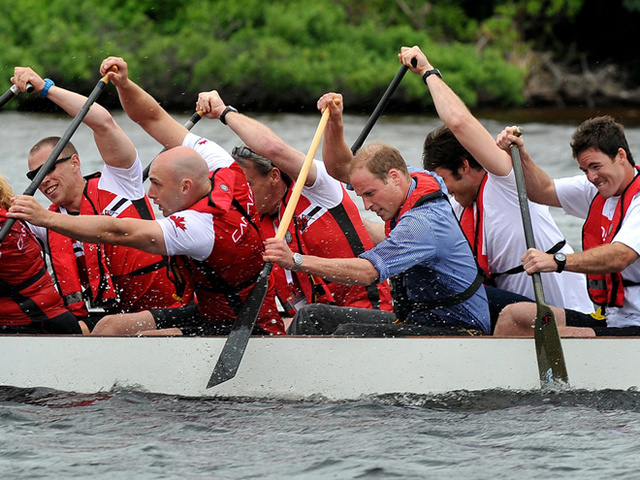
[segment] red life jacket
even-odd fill
[[[343,201],[329,210],[313,203],[302,194],[297,204],[285,239],[293,252],[327,258],[351,258],[373,248],[374,244],[361,219],[357,206],[342,187]],[[377,308],[387,311],[392,311],[392,302],[388,282],[366,286],[355,285],[351,286],[328,282],[319,277],[300,272],[292,272],[293,284],[289,283],[283,269],[275,268],[273,273],[278,295],[281,299],[286,299],[293,289],[301,290],[308,303],[323,303],[362,308]],[[263,216],[261,226],[265,239],[275,236],[279,220],[286,208],[293,189],[291,185],[280,207],[278,218]]]
[[[202,317],[215,322],[233,322],[242,304],[253,287],[264,265],[263,255],[264,247],[256,222],[258,218],[253,197],[241,168],[234,163],[229,168],[222,168],[210,173],[212,188],[210,193],[189,209],[213,215],[213,225],[215,236],[214,248],[209,257],[203,261],[198,261],[184,255],[174,257],[178,270],[185,283],[184,303],[188,303],[195,293]],[[259,313],[257,323],[265,332],[273,334],[284,334],[284,325],[277,311],[274,289],[272,283]]]
[[[483,252],[484,234],[484,216],[483,195],[485,186],[489,176],[486,174],[480,184],[475,202],[464,208],[459,222],[464,233],[471,246],[475,258],[479,266],[483,271],[485,275],[485,283],[490,283],[490,274],[488,264],[488,256]],[[476,208],[474,213],[474,204]]]
[[[83,285],[89,285],[85,292],[92,305],[104,307],[108,312],[140,311],[152,308],[165,308],[179,305],[173,297],[175,287],[167,275],[166,261],[162,256],[145,252],[134,248],[114,245],[101,245],[84,243],[84,256],[80,250],[79,243],[68,237],[48,230],[48,242],[55,281],[69,310],[79,317],[89,315],[83,295]],[[80,215],[99,215],[104,214],[121,217],[152,219],[153,214],[147,197],[135,201],[131,201],[107,191],[98,189],[99,173],[87,177],[80,208]],[[51,205],[49,210],[60,211],[59,206]]]
[[[28,325],[33,322],[40,322],[63,314],[68,311],[64,306],[61,298],[56,290],[43,260],[40,245],[27,227],[22,222],[16,221],[0,245],[0,325]],[[0,207],[0,226],[7,220],[6,209]]]
[[[404,202],[395,220],[394,226],[405,213],[413,208],[418,206],[429,200],[444,196],[439,184],[433,176],[423,172],[412,172],[411,177],[416,180],[417,184],[416,188],[408,196]],[[385,233],[388,237],[392,229],[392,224],[393,220],[389,220],[385,222]]]
[[[631,202],[640,191],[640,174],[637,174],[621,195],[611,220],[602,214],[606,199],[598,193],[594,198],[591,204],[588,215],[583,227],[583,250],[585,251],[598,245],[609,244],[618,232]],[[604,274],[587,274],[587,281],[588,292],[593,302],[600,306],[619,307],[623,306],[625,286],[637,285],[637,283],[624,280],[620,272]],[[634,167],[640,171],[640,167]]]

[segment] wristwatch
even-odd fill
[[[229,105],[227,105],[225,109],[222,113],[219,118],[221,122],[225,125],[227,125],[226,118],[225,120],[226,115],[230,112],[233,112],[238,113],[237,109]]]
[[[556,253],[553,258],[557,265],[557,267],[556,272],[560,273],[564,270],[566,262],[566,255],[562,253]]]
[[[304,256],[299,253],[295,252],[293,255],[294,264],[292,268],[291,269],[292,272],[298,271],[303,262],[303,257]]]
[[[440,71],[437,69],[433,69],[425,72],[422,77],[425,84],[427,84],[427,79],[430,75],[434,74],[442,79],[442,75]]]

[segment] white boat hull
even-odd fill
[[[331,399],[353,399],[363,396],[397,393],[434,394],[458,390],[485,390],[489,389],[530,390],[540,387],[533,339],[482,337],[394,338],[252,337],[236,377],[208,390],[206,386],[226,337],[171,337],[125,338],[38,336],[0,336],[0,386],[44,387],[65,391],[88,393],[109,391],[115,388],[192,397],[241,397],[287,399],[302,399],[316,396]],[[640,386],[640,338],[599,338],[595,339],[562,339],[571,388],[592,390],[613,389],[623,390]]]

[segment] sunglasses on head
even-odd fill
[[[259,157],[256,153],[249,148],[245,146],[237,147],[237,146],[232,149],[232,156],[235,156],[243,158],[254,158]]]
[[[49,172],[50,173],[52,173],[55,169],[57,165],[63,162],[67,161],[72,158],[73,154],[69,156],[57,159],[52,166]],[[33,170],[27,172],[26,175],[29,180],[33,180],[39,172],[42,167],[42,164],[41,166]]]

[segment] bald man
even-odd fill
[[[254,220],[256,212],[252,195],[240,168],[220,146],[191,134],[185,141],[186,145],[171,148],[157,157],[150,168],[150,186],[148,195],[163,213],[165,219],[151,220],[103,216],[75,217],[46,210],[31,196],[17,196],[8,215],[86,242],[133,247],[151,253],[171,256],[180,285],[178,289],[186,304],[196,296],[198,303],[196,315],[186,318],[172,318],[172,309],[106,317],[95,328],[94,334],[134,334],[140,331],[175,328],[191,334],[223,334],[228,332],[242,303],[252,288],[264,264],[262,256],[263,244]],[[259,314],[257,333],[284,334],[284,327],[276,306],[272,287]],[[199,151],[208,152],[209,164]],[[220,154],[211,156],[212,149]]]

